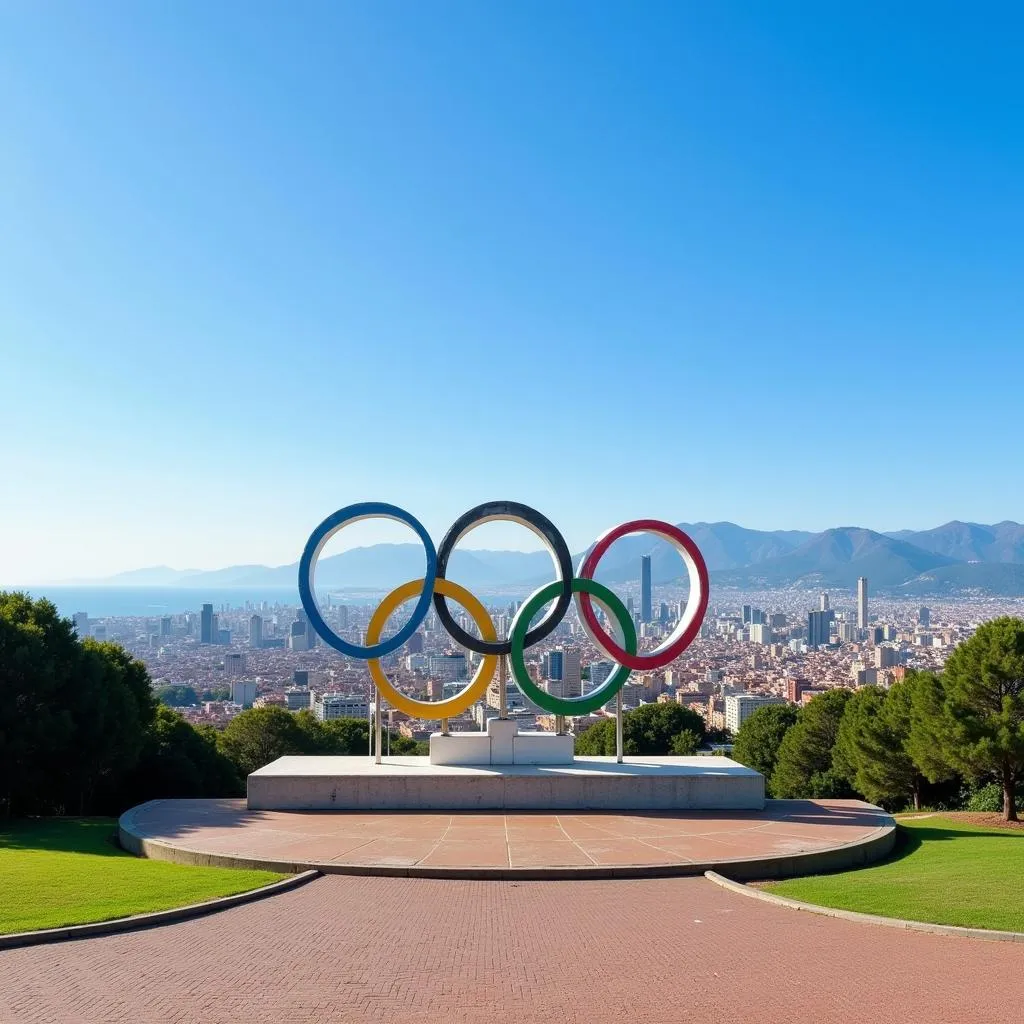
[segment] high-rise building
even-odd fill
[[[204,644],[212,644],[216,642],[214,630],[214,616],[212,604],[207,603],[202,605],[201,616],[200,642]]]
[[[73,618],[74,624],[76,631],[80,637],[86,637],[89,633],[89,617],[87,612],[75,612]]]
[[[727,695],[724,702],[726,728],[734,734],[739,731],[743,724],[758,708],[771,705],[788,703],[782,697],[741,694]]]
[[[753,623],[750,627],[750,640],[754,643],[764,645],[768,645],[772,643],[772,632],[771,627],[764,623]]]
[[[581,662],[579,651],[565,651],[563,658],[563,674],[562,678],[563,686],[562,697],[577,697],[582,695]]]
[[[641,588],[641,621],[645,623],[651,622],[653,617],[652,606],[651,555],[642,555],[641,560],[640,584]]]
[[[834,618],[834,613],[831,609],[826,611],[813,611],[808,614],[808,639],[807,643],[809,648],[815,648],[827,645],[830,641],[831,629]]]
[[[246,665],[244,653],[240,652],[233,652],[225,655],[224,670],[227,678],[238,678],[244,675]]]
[[[862,629],[866,628],[868,623],[868,581],[867,577],[859,577],[857,583],[857,626]]]
[[[665,602],[661,602],[660,606],[659,619],[661,626],[668,626],[670,619],[669,605]]]
[[[422,631],[418,630],[410,636],[406,644],[406,648],[409,654],[421,654],[424,650],[424,637]]]
[[[263,621],[261,615],[255,614],[251,616],[249,626],[249,645],[254,648],[258,648],[262,647],[262,635]]]
[[[296,614],[297,620],[305,624],[306,650],[311,650],[315,648],[317,644],[317,635],[315,630],[309,620],[304,609],[299,609]]]
[[[172,634],[172,618],[169,616],[163,616],[160,621],[160,637],[170,637]]]
[[[289,630],[288,645],[290,650],[304,651],[308,650],[307,623],[297,619],[291,623]]]
[[[830,601],[827,592],[821,592],[819,602],[819,611],[828,611],[830,608]]]
[[[599,660],[590,664],[589,669],[590,680],[588,689],[592,690],[600,686],[612,673],[615,667],[611,661],[605,660]]]
[[[742,610],[743,624],[749,624],[752,619],[752,607],[749,605],[743,605]]]
[[[930,625],[930,609],[927,607],[920,607],[918,613],[918,622],[921,627],[928,628]],[[77,615],[76,617],[76,623],[77,621]]]
[[[562,680],[564,677],[564,653],[562,649],[555,649],[545,654],[542,659],[542,673],[545,679]]]
[[[245,708],[251,707],[256,697],[257,685],[254,681],[234,681],[231,685],[231,699],[233,703],[238,704]]]

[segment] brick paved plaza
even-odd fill
[[[0,1020],[5,1024],[88,1022],[314,1022],[383,1021],[399,1023],[511,1021],[589,1024],[680,1021],[735,1022],[977,1022],[1018,1021],[1024,989],[1024,947],[1017,944],[952,938],[841,921],[779,908],[729,892],[700,877],[647,880],[512,882],[326,876],[288,894],[190,922],[128,934],[0,952]]]

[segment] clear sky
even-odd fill
[[[61,4],[5,0],[0,14],[0,582],[34,582],[161,564],[202,568],[295,560],[310,529],[333,508],[372,497],[408,506],[438,539],[457,514],[481,500],[508,496],[537,505],[563,529],[574,551],[626,516],[726,520],[757,528],[925,528],[949,519],[1024,519],[1020,408],[1024,363],[1024,10],[1019,3],[663,3],[213,2]],[[485,540],[532,548],[530,535],[514,530]]]

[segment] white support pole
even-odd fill
[[[616,695],[616,757],[617,763],[623,763],[623,705],[622,692],[620,688]]]
[[[446,736],[449,735],[449,727],[448,718],[440,718],[440,730],[441,734]]]
[[[499,662],[499,718],[503,720],[507,719],[507,686],[506,663],[505,657],[500,657]]]
[[[378,692],[375,713],[375,763],[379,765],[382,761],[382,700]]]

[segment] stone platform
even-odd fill
[[[186,864],[244,867],[290,872],[315,868],[325,873],[456,878],[603,878],[701,874],[709,868],[736,879],[783,877],[847,868],[873,862],[891,851],[895,830],[891,817],[879,808],[857,801],[768,801],[761,811],[675,811],[636,813],[592,812],[425,812],[253,811],[241,800],[155,800],[124,813],[119,824],[121,845],[139,855]]]
[[[714,809],[759,810],[764,806],[764,779],[759,773],[725,757],[627,757],[622,764],[611,757],[579,757],[566,765],[437,765],[425,757],[389,757],[379,766],[367,757],[285,756],[249,775],[247,785],[249,810],[589,810],[628,810]]]
[[[448,734],[434,733],[429,739],[429,760],[432,765],[460,766],[519,765],[572,765],[574,758],[574,739],[573,735],[534,731],[519,731],[516,721],[493,718],[486,722],[486,732],[457,732]]]

